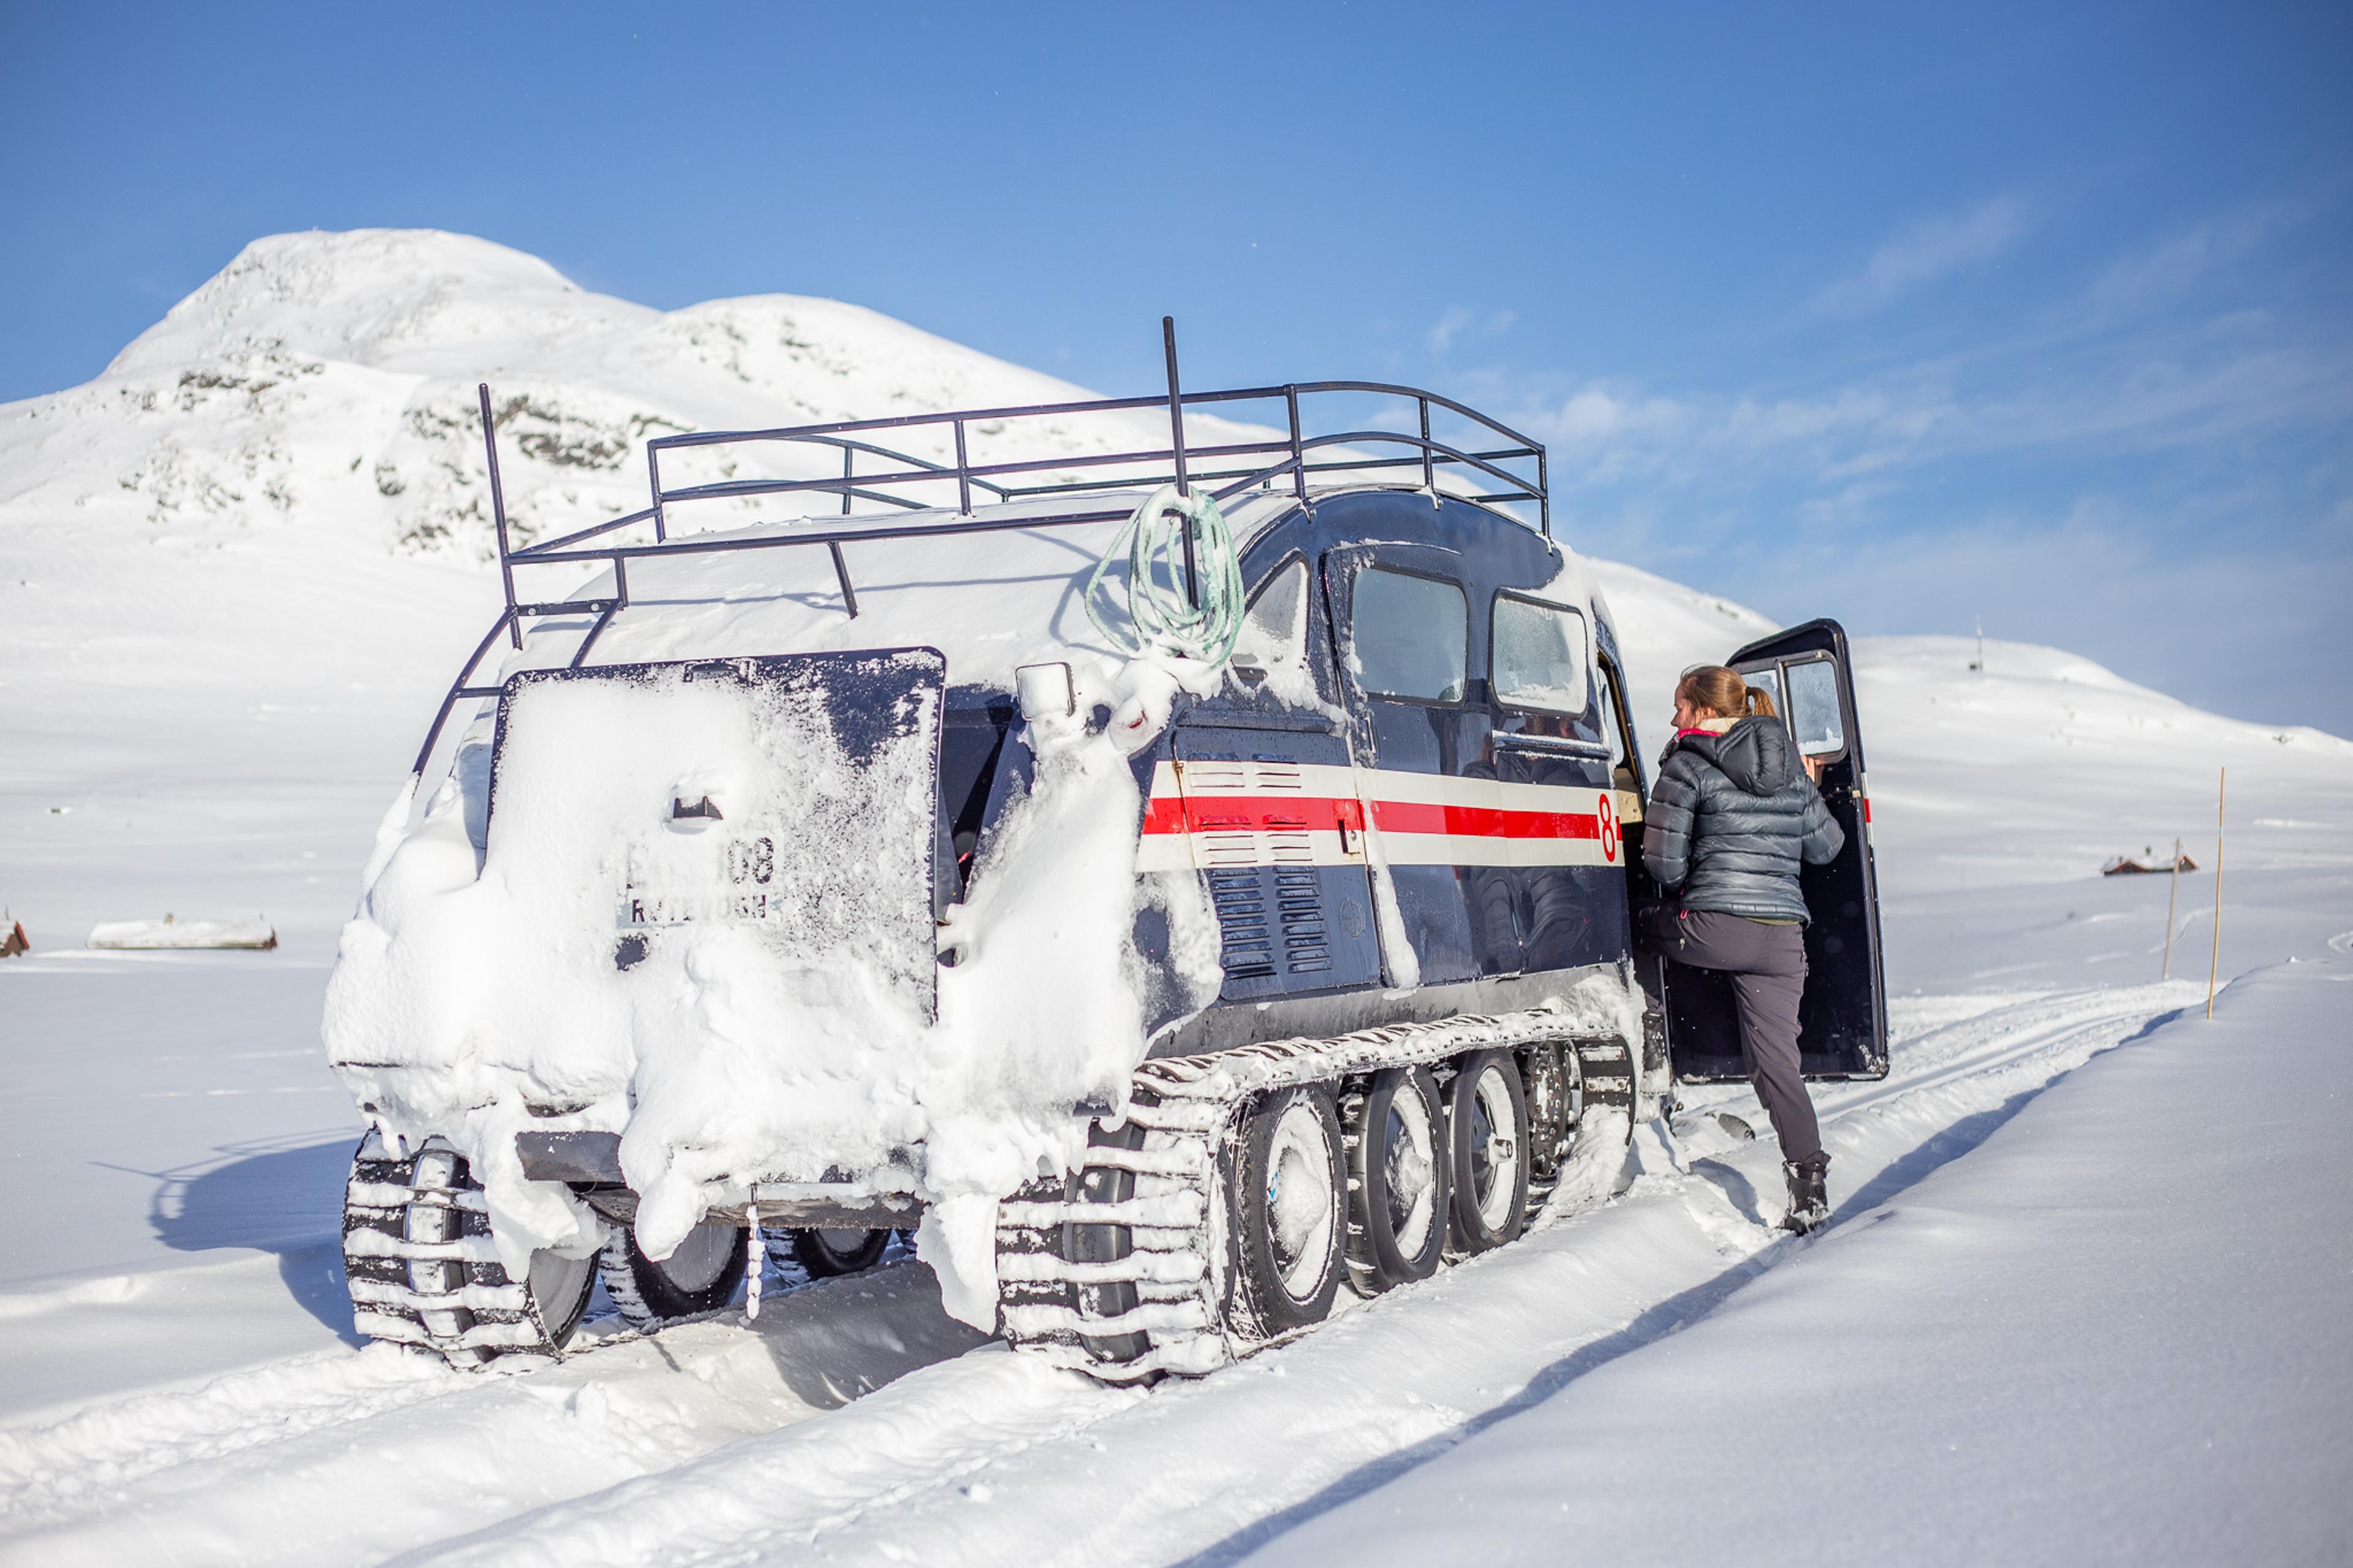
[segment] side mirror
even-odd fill
[[[1075,690],[1071,668],[1067,662],[1019,666],[1016,671],[1017,694],[1019,710],[1025,721],[1071,718],[1076,714]]]

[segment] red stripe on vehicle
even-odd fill
[[[1373,806],[1375,822],[1388,832],[1529,839],[1544,838],[1590,839],[1601,837],[1599,815],[1504,809],[1377,800]]]
[[[1258,795],[1232,795],[1155,796],[1147,804],[1143,830],[1146,835],[1209,831],[1237,831],[1259,828],[1296,829],[1314,827],[1328,829],[1341,823],[1354,824],[1361,815],[1356,802],[1347,798]]]
[[[1142,831],[1147,835],[1178,834],[1187,831],[1184,799],[1176,796],[1154,796],[1147,801]]]
[[[1362,816],[1357,801],[1342,797],[1219,795],[1153,797],[1147,804],[1142,831],[1148,835],[1268,829],[1326,828],[1340,825],[1356,826]],[[1549,812],[1380,800],[1372,803],[1374,820],[1384,831],[1514,839],[1596,839],[1602,836],[1597,813]]]

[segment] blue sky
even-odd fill
[[[1155,384],[1160,313],[1180,318],[1190,384],[1394,375],[1467,396],[1548,441],[1564,536],[1793,620],[1829,612],[1859,632],[1968,631],[2061,645],[2221,711],[2353,732],[2353,14],[2342,5],[1231,6],[7,5],[0,14],[0,400],[77,384],[257,235],[313,226],[429,226],[476,233],[544,257],[583,284],[660,306],[764,290],[838,296],[1111,393]]]

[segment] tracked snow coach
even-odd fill
[[[347,1277],[361,1331],[469,1362],[562,1350],[601,1279],[638,1326],[726,1307],[770,1245],[821,1275],[871,1267],[895,1232],[911,1234],[956,1316],[1110,1380],[1206,1371],[1323,1320],[1343,1289],[1372,1295],[1513,1240],[1560,1182],[1606,1195],[1630,1134],[1685,1080],[1740,1076],[1737,1029],[1723,977],[1669,966],[1638,942],[1644,783],[1611,616],[1580,562],[1552,540],[1541,447],[1437,394],[1366,382],[1182,392],[1169,332],[1167,395],[650,439],[649,508],[554,540],[509,539],[486,388],[481,402],[506,605],[453,685],[384,828],[328,994],[327,1046],[374,1127],[353,1159],[344,1228]],[[1822,620],[1750,646],[1730,661],[1775,692],[1848,836],[1839,861],[1806,870],[1810,972],[1801,1043],[1809,1077],[1880,1076],[1886,1037],[1863,768],[1842,632]],[[554,569],[590,582],[560,600],[517,591]]]

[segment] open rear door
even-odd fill
[[[1846,636],[1837,622],[1822,618],[1776,634],[1740,649],[1727,663],[1772,696],[1804,755],[1823,763],[1820,791],[1847,838],[1841,854],[1828,866],[1805,866],[1799,881],[1811,918],[1805,937],[1810,970],[1801,1009],[1799,1042],[1803,1072],[1809,1079],[1878,1079],[1887,1072],[1887,1026],[1869,803]],[[1669,963],[1662,965],[1669,1042],[1678,1079],[1700,1080],[1745,1077],[1729,983],[1721,973]]]

